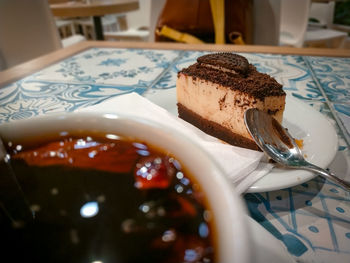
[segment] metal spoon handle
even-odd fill
[[[324,169],[314,165],[310,163],[307,163],[303,168],[317,173],[327,179],[333,182],[342,186],[348,190],[350,190],[350,183],[343,180],[339,178],[330,172]]]

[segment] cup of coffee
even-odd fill
[[[16,189],[16,191],[4,191],[1,196],[0,226],[4,233],[0,237],[4,253],[15,261],[60,262],[250,262],[250,237],[245,218],[246,212],[243,202],[218,166],[206,152],[189,138],[174,131],[168,126],[125,115],[97,113],[68,113],[64,114],[42,116],[0,125],[0,134],[9,155],[0,163],[2,180],[0,189]]]

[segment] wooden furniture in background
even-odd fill
[[[347,32],[342,31],[335,28],[333,23],[335,12],[335,1],[325,1],[323,2],[312,2],[309,15],[309,18],[316,20],[316,22],[309,21],[309,25],[306,33],[304,42],[306,46],[323,47],[334,48],[343,48],[345,44],[347,36],[348,36]]]
[[[67,2],[56,4],[52,4],[50,5],[52,12],[55,17],[93,17],[93,21],[97,40],[104,40],[103,29],[101,19],[102,16],[109,14],[117,14],[124,13],[135,10],[139,9],[139,2],[136,0],[92,0],[88,1],[81,1]]]

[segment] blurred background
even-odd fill
[[[350,49],[350,0],[208,0],[79,0],[74,1],[56,0],[0,0],[0,71],[51,51],[86,40],[127,41],[153,42],[157,41],[195,43],[240,44],[278,46],[305,47],[322,47],[340,49]],[[103,5],[117,3],[125,6],[114,13],[103,11]],[[95,16],[82,13],[73,12],[88,5],[101,12],[97,12]],[[97,26],[99,22],[102,30],[98,38]],[[218,37],[221,30],[222,38]]]

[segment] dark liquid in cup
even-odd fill
[[[11,164],[20,187],[16,198],[22,198],[34,215],[32,219],[11,217],[17,203],[10,200],[11,194],[1,193],[0,226],[1,257],[9,259],[13,262],[86,262],[90,263],[129,262],[214,262],[215,256],[211,213],[205,201],[205,197],[198,184],[191,179],[186,171],[176,159],[144,143],[125,139],[119,139],[115,136],[110,139],[100,136],[91,137],[79,134],[80,138],[67,136],[32,147],[24,145],[13,145],[8,149],[11,154]],[[3,161],[1,165],[1,176],[11,176]]]

